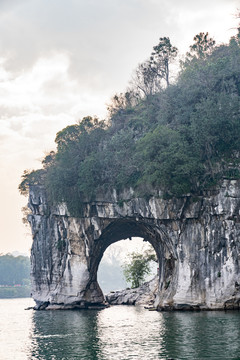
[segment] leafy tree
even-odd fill
[[[190,47],[190,51],[186,53],[186,56],[185,61],[181,61],[181,66],[182,64],[183,68],[187,67],[192,62],[196,63],[195,62],[199,59],[204,59],[213,52],[215,45],[215,40],[211,38],[210,38],[208,33],[201,32],[193,37],[194,42]]]
[[[70,212],[77,214],[81,209],[81,202],[78,198],[84,198],[84,194],[82,192],[84,189],[85,197],[88,196],[86,188],[89,194],[94,187],[90,185],[96,180],[96,175],[93,179],[92,174],[89,173],[89,179],[85,176],[82,182],[80,179],[81,175],[83,169],[89,169],[89,163],[93,167],[93,162],[98,151],[99,142],[103,139],[105,132],[105,126],[104,122],[100,121],[96,118],[86,117],[80,123],[67,127],[58,133],[56,137],[57,148],[58,150],[53,160],[52,164],[47,170],[45,182],[46,187],[48,190],[49,200],[55,203],[64,201],[68,205]]]
[[[178,49],[171,44],[169,37],[161,37],[158,44],[157,45],[153,47],[153,51],[150,58],[150,64],[152,72],[155,73],[157,78],[164,79],[166,82],[167,86],[169,86],[169,67],[172,60],[176,58],[178,51]]]
[[[23,195],[27,195],[28,193],[29,185],[38,185],[43,183],[44,179],[45,173],[44,169],[39,169],[37,170],[24,170],[24,172],[22,176],[22,181],[19,186],[18,188],[21,194]]]
[[[50,151],[50,153],[46,155],[42,162],[44,170],[45,169],[46,169],[54,165],[54,162],[56,157],[56,153],[54,151]]]
[[[136,105],[138,96],[133,90],[129,89],[124,93],[121,93],[117,94],[117,93],[111,98],[111,102],[107,105],[107,109],[109,113],[111,119],[112,121],[112,117],[117,114],[123,110],[129,109]]]
[[[194,39],[195,43],[194,44],[190,46],[190,52],[192,56],[196,55],[194,56],[201,58],[207,56],[205,55],[211,53],[215,45],[215,40],[214,40],[211,38],[210,38],[208,33],[201,32],[195,36]]]
[[[145,251],[143,254],[134,252],[130,254],[130,261],[123,266],[123,270],[126,281],[131,283],[132,288],[136,288],[138,287],[144,282],[146,275],[150,274],[151,270],[150,269],[150,262],[152,261],[156,261],[156,255],[154,254],[150,251]]]
[[[137,89],[140,93],[140,98],[142,93],[145,98],[147,98],[158,92],[162,89],[162,81],[163,79],[168,87],[170,83],[170,63],[177,57],[178,49],[172,45],[168,37],[160,37],[158,45],[154,46],[150,58],[146,61],[138,65],[131,82],[132,86]]]
[[[107,105],[107,109],[109,114],[109,120],[110,126],[109,130],[112,132],[115,132],[127,126],[128,118],[128,116],[135,112],[134,107],[138,104],[140,97],[139,93],[133,89],[130,88],[124,93],[115,94],[111,99],[111,102]]]
[[[155,187],[160,188],[171,195],[178,196],[184,193],[186,194],[192,190],[194,185],[194,180],[198,178],[199,173],[201,170],[198,155],[193,154],[189,145],[182,135],[178,131],[162,126],[158,126],[154,131],[146,134],[138,143],[136,155],[136,161],[144,166],[143,175],[139,181],[139,183],[151,184]]]

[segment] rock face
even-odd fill
[[[195,198],[188,196],[176,199],[163,200],[158,192],[149,199],[139,198],[130,190],[119,194],[115,192],[99,195],[94,202],[84,204],[81,217],[72,218],[64,204],[54,207],[49,206],[44,188],[37,186],[31,186],[29,196],[29,206],[33,213],[29,216],[33,237],[31,257],[32,267],[32,295],[39,308],[86,307],[90,305],[104,303],[104,297],[97,281],[97,269],[104,252],[109,245],[122,239],[138,236],[151,243],[155,250],[159,261],[159,271],[158,290],[154,305],[159,309],[175,309],[188,308],[211,309],[238,308],[240,299],[240,181],[225,180],[217,191]]]
[[[112,292],[106,295],[106,300],[109,304],[116,305],[146,305],[151,306],[154,304],[158,289],[158,275],[151,280],[152,281],[146,282],[138,288],[134,289],[127,289],[119,291]]]

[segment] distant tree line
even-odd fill
[[[5,254],[7,255],[0,255],[0,285],[7,285],[11,286],[18,285],[29,285],[30,280],[30,261],[29,257],[24,256],[20,256],[14,257],[14,256],[10,254]]]
[[[18,256],[16,257],[10,254],[0,255],[0,298],[11,298],[30,297],[31,292],[30,285],[30,261],[29,257],[23,256]]]
[[[168,37],[160,38],[159,43],[155,46],[148,60],[138,66],[125,93],[116,94],[108,106],[109,118],[104,121],[88,116],[84,118],[77,124],[69,126],[58,132],[56,137],[57,151],[49,153],[43,161],[43,169],[24,172],[19,188],[22,193],[27,193],[29,184],[42,184],[46,187],[50,201],[54,203],[66,202],[73,216],[81,213],[81,205],[83,201],[93,200],[98,192],[114,188],[118,190],[132,186],[139,195],[152,196],[152,189],[161,189],[164,197],[181,196],[191,193],[197,196],[214,187],[223,179],[240,179],[239,165],[240,157],[240,26],[236,35],[230,39],[228,44],[217,45],[208,33],[200,33],[194,37],[194,41],[184,59],[179,63],[180,69],[173,82],[171,74],[171,65],[177,61],[177,48],[172,45]]]

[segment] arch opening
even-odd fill
[[[97,280],[100,287],[105,295],[113,291],[117,291],[126,289],[131,287],[131,282],[126,280],[124,273],[124,266],[130,261],[130,257],[132,253],[139,254],[154,253],[154,249],[152,247],[149,242],[143,241],[143,238],[135,237],[130,239],[123,239],[119,241],[108,246],[104,253],[99,265],[97,273]],[[149,281],[157,275],[158,267],[158,262],[151,260],[149,262],[149,266],[150,272],[144,276],[144,281]]]
[[[151,244],[156,254],[158,262],[158,286],[159,292],[171,291],[171,283],[176,276],[176,263],[177,259],[171,239],[164,233],[163,229],[159,228],[156,224],[148,222],[150,221],[143,219],[122,218],[124,219],[120,219],[114,220],[107,224],[103,230],[100,237],[94,241],[94,245],[89,264],[90,280],[88,288],[94,288],[101,292],[103,298],[103,294],[97,281],[97,274],[100,262],[106,249],[112,244],[124,239],[134,238],[135,237],[142,238],[144,242],[147,242]]]

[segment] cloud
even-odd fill
[[[0,104],[1,114],[0,119],[11,119],[12,115],[20,116],[31,113],[54,115],[65,112],[70,113],[74,116],[78,116],[77,112],[72,111],[77,107],[82,107],[82,117],[84,115],[83,111],[91,110],[89,104],[95,100],[93,95],[89,89],[85,89],[80,83],[69,76],[69,65],[70,61],[67,55],[54,53],[51,57],[45,58],[39,58],[32,68],[30,68],[26,71],[14,76],[14,73],[7,71],[3,68],[4,63],[0,68],[0,78],[2,72],[2,81],[0,81]],[[97,109],[103,108],[103,105],[99,103],[102,99],[100,95],[97,105],[95,102]]]
[[[83,91],[81,84],[69,76],[69,65],[70,61],[67,55],[54,53],[52,56],[47,58],[43,57],[38,59],[34,66],[19,74],[16,74],[4,68],[4,60],[0,66],[0,165],[1,169],[8,169],[16,164],[13,174],[20,180],[19,175],[26,168],[32,168],[41,166],[38,160],[44,157],[44,153],[52,150],[56,133],[63,128],[87,115],[105,114],[105,95],[100,95],[90,91]]]
[[[124,87],[133,68],[147,57],[160,36],[171,36],[178,47],[178,39],[182,45],[186,38],[191,40],[195,34],[190,32],[190,28],[197,28],[201,31],[208,31],[209,25],[219,23],[226,32],[219,11],[225,16],[230,14],[237,5],[237,0],[214,0],[210,2],[206,0],[199,2],[187,0],[179,2],[178,0],[167,1],[125,0],[77,0],[56,0],[48,1],[37,0],[33,1],[10,1],[8,7],[4,1],[4,10],[0,15],[0,33],[5,35],[1,38],[0,51],[8,58],[7,65],[9,70],[20,71],[33,66],[39,57],[45,57],[50,56],[52,52],[67,53],[70,60],[70,75],[87,87],[93,86],[99,91],[106,88],[110,90],[114,82],[117,88]]]

